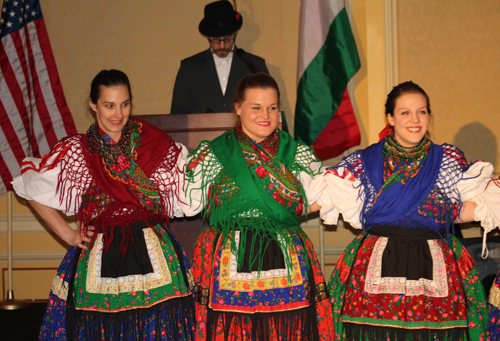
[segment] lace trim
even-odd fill
[[[86,283],[86,288],[89,293],[107,294],[115,294],[126,293],[134,291],[140,291],[149,290],[172,283],[172,277],[166,260],[163,254],[161,244],[152,229],[143,229],[144,235],[149,258],[153,269],[152,273],[141,275],[131,275],[115,278],[104,278],[100,276],[101,272],[101,261],[104,247],[102,235],[97,238],[96,244],[89,255],[88,268],[88,275]]]
[[[388,242],[388,237],[380,237],[375,244],[367,269],[365,286],[364,290],[369,293],[378,294],[403,294],[407,296],[414,296],[423,295],[433,297],[448,297],[448,287],[446,266],[441,248],[436,240],[428,240],[429,248],[432,257],[433,269],[433,280],[421,278],[418,280],[409,280],[404,277],[382,277],[382,257]]]

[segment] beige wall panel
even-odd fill
[[[13,288],[15,299],[26,300],[47,300],[50,290],[53,278],[54,278],[57,268],[52,265],[42,266],[37,265],[36,267],[27,266],[23,266],[25,269],[17,266],[13,271]],[[3,266],[4,282],[2,288],[7,288],[7,272]],[[2,298],[6,296],[6,291],[2,291]]]
[[[27,201],[14,195],[12,195],[12,206],[13,212],[17,213],[28,214],[26,213],[31,213],[31,211],[27,204]],[[3,194],[5,195],[0,196],[0,215],[6,215],[8,210],[8,203],[7,194]]]
[[[430,97],[434,121],[430,131],[433,140],[438,143],[453,143],[463,150],[468,160],[483,159],[491,162],[498,168],[500,164],[499,147],[500,116],[498,112],[500,65],[498,58],[500,54],[500,2],[496,0],[473,1],[463,0],[398,0],[398,9],[399,81],[413,80],[424,88]]]
[[[369,35],[367,28],[367,15],[366,0],[353,1],[352,11],[353,15],[351,23],[353,27],[353,33],[356,41],[358,53],[361,63],[361,68],[354,77],[353,82],[355,85],[355,89],[353,99],[353,106],[355,111],[358,124],[361,134],[361,146],[365,147],[369,145],[368,139],[369,113],[369,102],[367,97],[368,91],[368,84],[367,49],[367,43]]]
[[[385,118],[383,114],[386,95],[385,85],[386,81],[385,74],[385,60],[384,37],[384,0],[368,0],[366,6],[366,10],[367,16],[366,20],[367,28],[367,77],[369,82],[367,103],[368,107],[367,128],[368,145],[375,143],[379,141],[378,134],[385,125]]]
[[[26,251],[54,251],[65,252],[66,248],[65,244],[61,240],[51,233],[46,232],[44,233],[33,233],[29,234],[15,233],[13,234],[12,243],[12,247],[14,252]],[[0,234],[0,244],[1,246],[0,250],[7,250],[3,246],[7,244],[7,234]]]

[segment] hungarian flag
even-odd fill
[[[54,145],[63,137],[77,133],[76,127],[65,99],[41,10],[39,0],[4,0],[0,20],[0,195],[12,189],[11,180],[20,174],[20,163],[27,156],[40,157],[49,152]]]
[[[302,0],[301,6],[298,69],[298,89],[295,116],[295,137],[312,146],[320,159],[324,160],[338,156],[349,148],[360,144],[360,133],[347,89],[347,83],[360,68],[360,63],[355,42],[343,0]]]

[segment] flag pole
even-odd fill
[[[322,223],[320,218],[319,226],[319,230],[320,248],[320,264],[321,268],[323,271],[324,273],[325,267],[325,259],[324,240],[324,227]]]
[[[7,310],[13,310],[25,308],[29,307],[30,304],[26,301],[22,300],[15,300],[14,295],[13,289],[12,272],[12,191],[8,191],[8,202],[7,223],[8,239],[7,237],[8,245],[8,282],[7,299],[0,301],[0,309]]]

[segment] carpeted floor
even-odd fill
[[[24,309],[14,310],[0,310],[0,341],[34,341],[38,339],[39,330],[41,326],[46,305],[46,302],[36,302],[30,304],[30,307]]]

